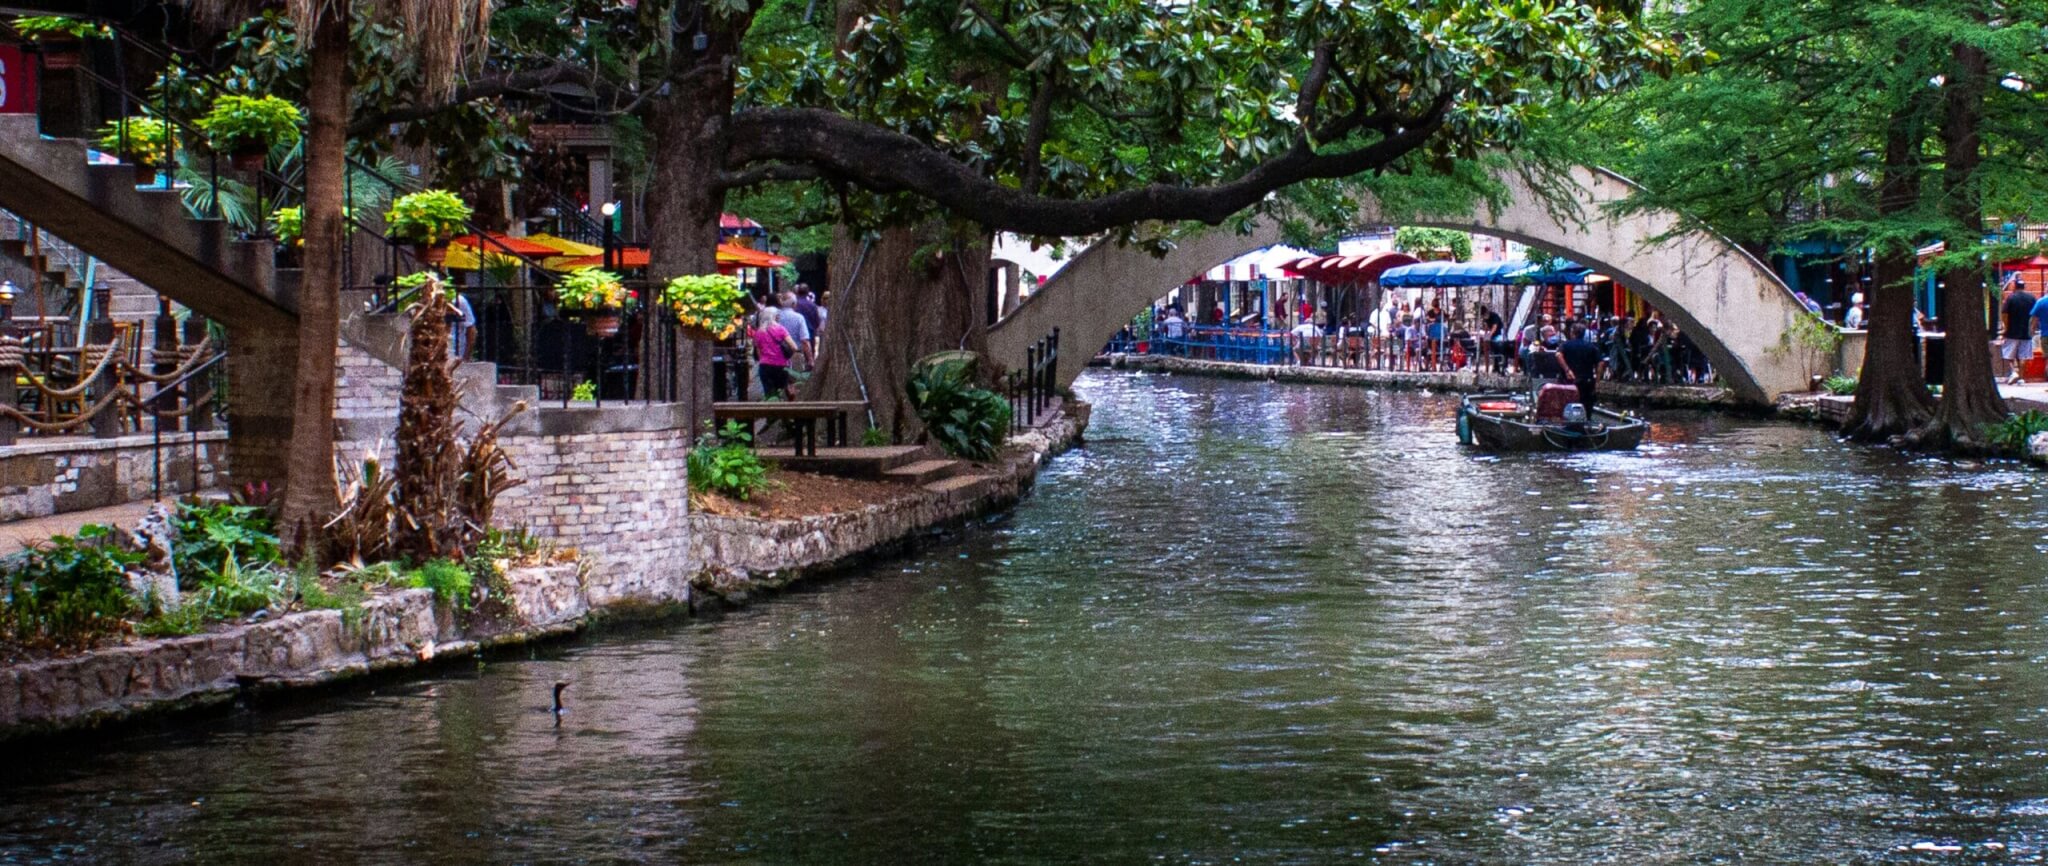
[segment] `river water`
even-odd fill
[[[2040,475],[2017,467],[1960,465],[1839,444],[1818,429],[1724,416],[1659,412],[1652,442],[1637,454],[1486,457],[1456,446],[1450,396],[1093,372],[1077,388],[1096,403],[1089,447],[1057,459],[1015,513],[963,538],[717,620],[628,629],[257,712],[182,721],[86,746],[13,748],[0,764],[0,862],[56,859],[127,862],[211,861],[1178,862],[2013,862],[2048,856],[2048,585],[2043,584],[2048,502]],[[568,680],[571,712],[558,729],[544,710],[553,681]]]

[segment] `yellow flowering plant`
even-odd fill
[[[745,314],[738,277],[720,274],[704,274],[673,277],[662,289],[661,300],[674,310],[679,322],[686,327],[701,328],[722,341],[738,331]]]
[[[587,267],[576,270],[563,279],[555,290],[561,306],[567,310],[588,310],[621,311],[631,309],[637,300],[633,293],[625,288],[619,275],[594,267]]]

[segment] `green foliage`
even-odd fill
[[[187,601],[187,605],[201,605],[216,616],[227,618],[236,617],[284,604],[294,595],[292,575],[271,565],[243,567],[233,556],[228,556],[218,569],[201,579],[198,598]]]
[[[1832,395],[1841,396],[1853,395],[1858,387],[1860,381],[1854,377],[1836,375],[1827,377],[1822,383],[1823,390]]]
[[[556,287],[556,296],[564,309],[622,311],[631,309],[637,299],[625,288],[618,274],[593,267],[585,267],[570,273]]]
[[[316,560],[309,556],[301,561],[292,573],[292,586],[300,605],[309,610],[330,609],[341,611],[345,624],[352,626],[360,622],[364,614],[363,606],[370,596],[361,583],[351,580],[339,581],[335,589],[330,590],[321,581]]]
[[[222,576],[229,568],[268,567],[281,561],[281,550],[268,509],[224,503],[186,501],[179,503],[172,520],[179,538],[173,550],[174,566],[182,582],[189,584]]]
[[[112,34],[106,27],[86,19],[51,16],[21,16],[13,19],[10,24],[22,37],[31,41],[42,41],[67,38],[72,39],[107,38]]]
[[[538,538],[523,530],[506,530],[493,527],[487,530],[465,559],[464,565],[471,573],[473,585],[483,587],[486,597],[510,600],[512,592],[507,576],[507,569],[510,564],[539,555],[542,546]]]
[[[731,336],[741,327],[745,312],[742,300],[744,296],[737,277],[721,274],[679,276],[671,279],[662,289],[661,300],[672,309],[683,325],[703,328],[722,340]]]
[[[2048,414],[2038,410],[2030,410],[2008,417],[1999,423],[1985,426],[1986,439],[1996,450],[2025,455],[2030,440],[2037,434],[2048,431]]]
[[[428,562],[408,574],[407,579],[410,587],[431,589],[438,600],[458,608],[468,608],[470,601],[470,593],[473,585],[471,572],[461,565],[446,559],[437,559]]]
[[[197,126],[207,133],[210,145],[218,152],[235,153],[266,151],[278,145],[290,146],[300,141],[303,116],[298,108],[289,101],[273,96],[254,97],[237,94],[226,94],[217,99],[208,113],[197,121]]]
[[[119,630],[133,602],[126,588],[125,569],[142,561],[141,555],[120,550],[114,541],[111,527],[86,524],[75,537],[58,536],[22,552],[5,565],[5,604],[0,606],[0,626],[13,641],[67,646],[84,645],[103,635]]]
[[[1840,330],[1816,314],[1806,313],[1796,317],[1781,338],[1790,344],[1825,355],[1834,353],[1840,346],[1844,338]]]
[[[114,154],[125,162],[141,165],[163,165],[167,163],[173,141],[169,125],[156,118],[137,116],[126,119],[124,132],[122,121],[109,121],[103,126],[97,143],[100,150]]]
[[[925,426],[928,435],[950,455],[973,460],[985,460],[994,458],[1006,437],[1012,418],[1010,405],[1000,394],[973,384],[974,364],[953,360],[921,365],[915,369],[908,384],[908,394],[913,410]]]
[[[887,432],[876,426],[870,426],[863,433],[861,437],[861,446],[866,447],[878,447],[890,445],[890,438]]]
[[[140,636],[154,638],[187,636],[203,631],[208,623],[215,619],[214,613],[208,605],[194,600],[171,610],[165,611],[134,623],[134,631]]]
[[[596,400],[597,392],[595,383],[586,379],[574,386],[571,396],[571,401],[582,402],[592,402]]]
[[[463,233],[473,211],[456,193],[441,189],[429,189],[404,195],[393,201],[385,215],[389,237],[404,242],[430,246],[443,243]]]
[[[1397,229],[1394,241],[1395,249],[1409,253],[1448,252],[1454,261],[1463,262],[1469,260],[1472,255],[1471,235],[1467,232],[1445,229],[1405,226]]]
[[[273,231],[279,242],[288,246],[294,247],[303,246],[303,210],[300,205],[276,209],[272,214]]]
[[[700,436],[698,442],[686,459],[687,473],[690,487],[698,492],[711,492],[745,501],[766,484],[767,469],[752,447],[753,437],[747,426],[736,421],[729,421],[719,433]]]

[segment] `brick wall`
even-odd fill
[[[592,606],[624,602],[686,602],[688,558],[687,430],[679,428],[509,436],[500,440],[526,483],[508,492],[500,501],[497,524],[529,528],[563,546],[579,548],[592,562],[587,592]]]

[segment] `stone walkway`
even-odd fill
[[[0,555],[12,554],[24,546],[45,540],[54,535],[75,535],[82,526],[89,524],[109,524],[131,529],[154,503],[145,500],[127,504],[27,519],[0,524]]]

